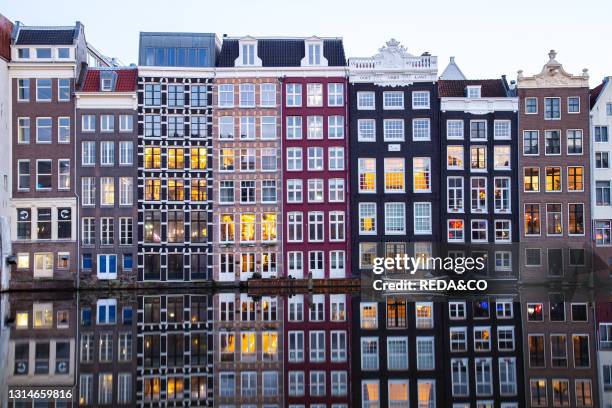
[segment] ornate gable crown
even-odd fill
[[[549,60],[543,67],[541,72],[530,77],[525,77],[522,70],[518,70],[517,83],[517,88],[537,88],[556,87],[560,88],[565,87],[588,87],[588,81],[589,77],[587,68],[582,70],[582,75],[573,75],[565,71],[561,63],[556,60],[557,52],[551,49],[548,54]]]

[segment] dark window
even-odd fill
[[[203,322],[207,321],[207,313],[208,309],[207,302],[207,296],[199,296],[191,295],[191,305],[190,309],[191,313],[191,323],[199,322]]]
[[[27,375],[29,371],[29,343],[15,343],[15,352],[14,375]]]
[[[523,142],[523,150],[525,155],[539,155],[539,131],[524,131],[523,136],[524,141]]]
[[[569,251],[569,265],[572,266],[584,266],[585,264],[585,252],[583,248],[570,248]]]
[[[473,302],[473,308],[474,318],[489,318],[490,314],[490,304],[488,300],[478,300]]]
[[[407,327],[406,313],[407,313],[406,305],[406,301],[402,299],[387,298],[387,327],[391,328],[402,327]]]
[[[160,335],[159,334],[155,335],[144,335],[144,367],[159,367],[160,363]]]
[[[191,254],[191,261],[190,274],[192,280],[204,280],[208,278],[208,264],[207,260],[208,254]]]
[[[183,253],[177,254],[168,254],[167,279],[170,280],[183,280]]]
[[[560,248],[549,248],[547,253],[548,255],[548,274],[552,276],[561,276],[563,273],[563,250]]]
[[[594,131],[595,129],[595,134],[594,138],[595,142],[608,142],[608,127],[606,126],[595,126]]]
[[[84,308],[81,312],[81,325],[86,327],[91,325],[91,309],[89,308]]]
[[[90,254],[84,253],[86,254],[82,254],[82,269],[87,270],[91,270],[93,266],[93,259],[92,254]]]
[[[51,239],[52,235],[52,223],[51,208],[39,208],[37,211],[38,216],[37,227],[37,235],[38,239]]]
[[[527,248],[526,251],[526,266],[537,266],[541,265],[541,250],[538,248]]]
[[[553,321],[565,321],[565,305],[563,301],[551,300],[550,303],[550,320]]]
[[[584,234],[584,208],[583,204],[568,204],[569,220],[569,234]]]
[[[160,254],[144,254],[144,280],[160,280]]]
[[[72,237],[71,208],[57,208],[58,226],[58,239],[69,239]]]
[[[191,214],[191,242],[198,243],[207,242],[207,211],[192,211]]]
[[[58,341],[56,344],[55,369],[55,374],[68,374],[69,370],[70,362],[70,342]]]
[[[17,208],[17,239],[24,239],[28,240],[31,239],[31,209],[23,208]]]
[[[560,132],[556,130],[552,130],[550,131],[546,131],[545,135],[546,143],[546,154],[553,155],[560,154]]]
[[[537,98],[533,97],[527,97],[526,100],[525,105],[525,109],[526,113],[537,113]]]
[[[589,340],[588,335],[572,335],[573,342],[574,356],[574,366],[577,368],[587,368],[590,366],[589,347]]]
[[[572,304],[571,307],[571,317],[573,321],[588,322],[587,305],[585,304]]]
[[[122,311],[122,321],[124,325],[132,325],[133,311],[131,307],[124,307]]]
[[[161,306],[159,297],[144,297],[144,324],[159,323],[160,321],[160,312]]]
[[[183,301],[183,296],[169,296],[167,299],[167,322],[177,323],[183,321],[183,312],[184,308]]]
[[[180,366],[181,368],[184,364],[184,359],[183,355],[184,351],[184,336],[182,332],[177,334],[168,334],[166,338],[167,338],[167,365],[170,367],[175,367]]]
[[[529,338],[529,364],[531,368],[543,367],[545,366],[544,343],[544,335],[530,335]]]
[[[545,98],[545,119],[560,119],[560,98],[553,97],[555,98]]]
[[[48,374],[49,372],[50,342],[38,342],[35,346],[35,374]]]
[[[191,333],[191,365],[198,365],[202,366],[207,364],[207,337],[206,333]]]
[[[568,112],[571,113],[579,113],[580,109],[580,101],[579,97],[569,97],[568,100]]]

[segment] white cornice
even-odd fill
[[[276,77],[281,78],[286,76],[299,77],[347,77],[347,69],[344,67],[326,67],[318,66],[316,67],[231,67],[217,68],[215,75],[218,78],[262,77]]]
[[[556,52],[552,49],[549,53],[549,61],[543,67],[541,72],[532,76],[527,77],[523,76],[523,71],[519,69],[517,79],[517,88],[560,88],[589,87],[588,81],[589,77],[587,69],[583,69],[582,75],[573,75],[566,72],[563,68],[562,64],[556,61]]]
[[[75,92],[76,100],[76,109],[128,109],[137,110],[137,98],[135,92]]]
[[[203,78],[212,78],[215,74],[215,68],[213,67],[200,68],[188,67],[166,67],[138,66],[138,75],[141,76],[164,77],[174,77],[187,78],[191,77],[196,78],[200,77]]]
[[[500,111],[505,111],[514,112],[518,111],[518,98],[516,97],[467,98],[459,97],[442,97],[440,107],[441,111],[457,111],[474,114],[485,114]]]

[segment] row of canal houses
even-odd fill
[[[521,291],[509,287],[495,295],[466,298],[417,296],[394,296],[382,300],[342,293],[255,296],[233,292],[216,293],[192,291],[173,294],[122,292],[43,293],[34,300],[22,293],[3,294],[2,334],[0,346],[4,354],[0,393],[5,402],[18,390],[51,388],[73,393],[62,401],[85,406],[179,406],[329,408],[368,407],[609,407],[611,403],[611,304],[608,299],[596,302],[595,313],[587,290],[574,293],[551,290],[540,292],[548,301],[523,303]],[[34,406],[50,406],[35,399]]]

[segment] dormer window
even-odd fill
[[[112,89],[112,79],[110,78],[101,78],[101,91],[111,91]]]
[[[52,56],[51,52],[51,48],[36,48],[36,57],[39,59],[44,59],[51,58]]]
[[[308,44],[308,53],[307,51],[308,59],[308,65],[321,65],[321,44]]]
[[[243,44],[241,48],[242,48],[242,65],[254,65],[255,61],[255,44]]]
[[[70,58],[70,49],[68,48],[60,47],[62,48],[58,48],[58,58],[61,59],[66,59]]]
[[[467,86],[466,91],[467,97],[470,98],[481,98],[481,86]]]
[[[28,48],[19,48],[18,51],[18,57],[21,58],[26,59],[30,58],[30,49]]]

